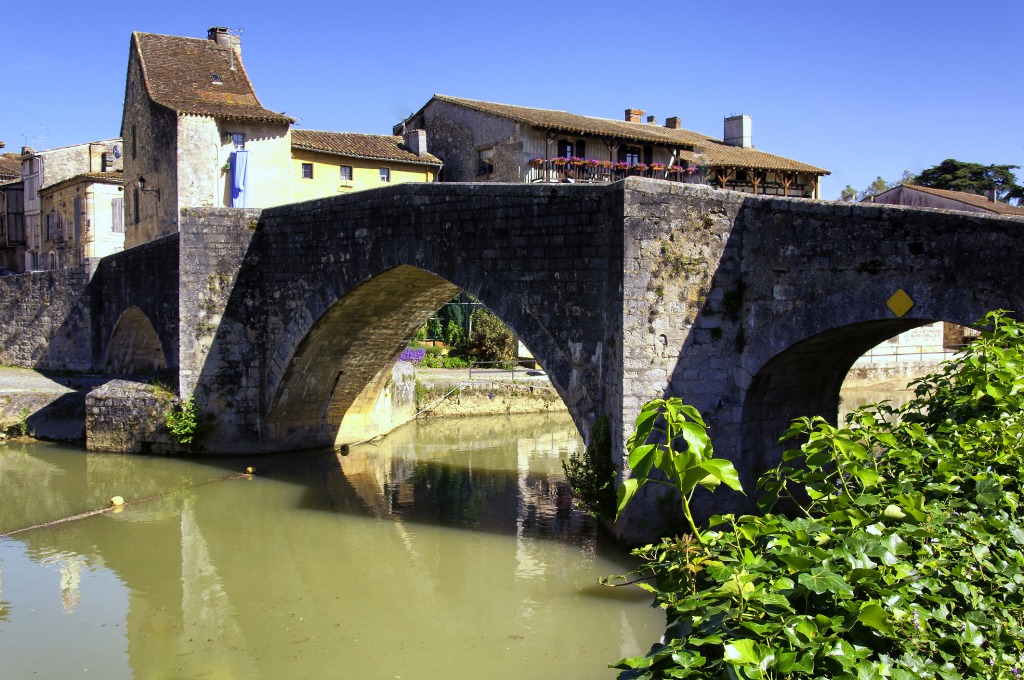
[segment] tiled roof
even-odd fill
[[[152,100],[177,112],[237,120],[247,120],[286,124],[295,122],[291,117],[265,109],[259,101],[238,55],[233,48],[222,46],[208,39],[199,39],[135,32],[132,37],[133,44],[139,52],[146,91]],[[213,83],[218,76],[220,83]]]
[[[21,162],[19,154],[11,153],[4,153],[0,155],[0,180],[7,180],[13,178],[21,178]]]
[[[1024,208],[990,200],[985,196],[964,192],[945,190],[909,184],[902,184],[906,188],[957,201],[1001,215],[1024,216]]]
[[[694,159],[710,167],[730,167],[801,172],[822,175],[831,174],[827,170],[779,156],[752,149],[727,145],[723,141],[690,130],[669,128],[658,125],[584,116],[561,111],[532,108],[465,99],[435,94],[433,99],[513,120],[540,129],[617,138],[626,141],[693,147],[703,155]]]
[[[41,188],[40,193],[53,191],[53,190],[84,181],[102,182],[108,184],[123,184],[124,180],[124,176],[122,172],[118,171],[109,171],[107,172],[94,172],[82,173]]]
[[[358,158],[440,166],[442,161],[432,155],[419,156],[406,148],[402,137],[398,136],[334,132],[303,129],[292,129],[292,148]]]

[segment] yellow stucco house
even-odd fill
[[[377,135],[292,129],[293,200],[298,201],[331,196],[366,189],[379,188],[390,183],[419,182],[434,182],[442,162],[427,152],[425,133],[421,130],[413,131],[405,136]]]

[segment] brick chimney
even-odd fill
[[[666,119],[665,126],[666,128],[675,129],[681,129],[681,122],[679,117],[670,117]]]
[[[625,110],[625,121],[638,123],[642,122],[642,118],[645,112],[644,110],[630,108]]]
[[[418,156],[423,157],[427,155],[427,138],[426,131],[422,129],[406,130],[403,136],[405,145],[410,151]]]
[[[218,46],[227,47],[233,47],[240,61],[241,59],[241,40],[239,35],[231,34],[227,27],[215,27],[208,28],[208,40],[215,42]]]
[[[752,136],[751,132],[752,124],[750,115],[737,115],[724,118],[724,133],[723,140],[725,144],[745,148],[752,148]]]
[[[985,197],[991,202],[998,202],[996,189],[987,189],[984,193]]]
[[[653,115],[649,115],[648,117],[647,115],[647,123],[651,125],[658,125],[657,117]]]

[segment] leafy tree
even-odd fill
[[[890,678],[900,680],[923,678],[1020,678],[1024,658],[1024,326],[1000,311],[987,315],[982,335],[935,374],[914,382],[916,399],[898,408],[883,404],[858,409],[838,428],[819,417],[795,419],[783,440],[800,444],[759,481],[761,515],[711,518],[709,528],[633,551],[645,561],[634,574],[667,613],[667,632],[647,655],[619,661],[620,678],[746,678]],[[634,477],[643,480],[656,467],[686,498],[694,483],[734,480],[724,469],[691,469],[690,461],[711,462],[699,414],[664,402],[643,409],[627,447]],[[668,466],[644,440],[652,414],[685,423],[686,456]],[[629,490],[620,495],[620,510],[629,500]]]
[[[516,359],[517,347],[516,340],[510,329],[498,317],[488,310],[480,308],[474,311],[471,317],[472,325],[472,330],[468,340],[469,352],[482,361],[507,362],[512,362]]]
[[[1016,165],[984,165],[977,163],[964,162],[953,159],[946,159],[936,166],[925,170],[914,178],[911,183],[932,188],[966,192],[976,194],[981,194],[994,189],[998,200],[1014,200],[1019,206],[1024,198],[1024,187],[1018,185],[1013,170],[1020,168]]]
[[[840,195],[839,200],[846,202],[850,202],[856,200],[858,196],[858,191],[850,185],[847,185],[842,191]]]

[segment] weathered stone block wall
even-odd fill
[[[139,57],[133,40],[129,58],[121,133],[123,138],[125,217],[125,248],[137,246],[174,232],[177,224],[179,201],[177,193],[178,180],[176,159],[178,132],[178,115],[173,111],[154,103],[149,99]],[[148,189],[159,189],[159,195],[153,191],[140,192],[138,182],[140,176],[145,177]],[[134,211],[136,194],[139,207],[138,220]]]
[[[121,380],[113,380],[92,391],[86,397],[86,448],[91,451],[122,453],[156,453],[173,451],[175,447],[169,441],[164,423],[165,414],[171,409],[174,403],[173,396],[149,385]]]
[[[0,364],[52,370],[85,371],[92,369],[92,290],[89,285],[91,276],[87,267],[67,269],[0,277]]]
[[[204,369],[213,374],[228,371],[237,376],[235,365],[253,359],[241,354],[237,345],[228,350],[229,343],[222,343],[222,351],[209,358],[209,351],[217,334],[240,333],[243,337],[259,329],[244,329],[222,324],[223,314],[237,280],[237,275],[259,222],[260,210],[222,209],[186,209],[182,211],[180,226],[180,247],[178,263],[180,278],[179,334],[180,362],[180,393],[184,398],[195,393],[200,374]],[[215,388],[206,392],[202,398],[205,408],[229,411],[221,408],[219,390]],[[243,383],[237,387],[244,391],[255,387]]]
[[[421,115],[408,123],[410,129],[427,129],[428,151],[443,160],[442,179],[446,182],[517,182],[522,180],[519,171],[522,151],[517,140],[517,124],[509,120],[436,100]],[[487,175],[479,175],[479,149],[494,147],[494,173]]]
[[[178,367],[178,297],[179,283],[178,252],[179,238],[176,233],[168,236],[104,258],[100,262],[95,280],[101,291],[94,302],[95,331],[93,345],[95,349],[93,359],[96,367],[103,371],[107,363],[109,342],[122,315],[130,308],[134,307],[141,311],[153,326],[163,351],[167,367]]]

